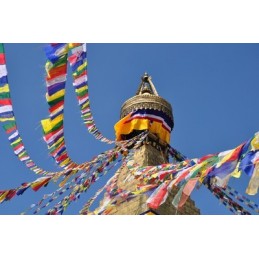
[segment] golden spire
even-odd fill
[[[152,79],[151,76],[150,76],[145,72],[144,76],[141,78],[142,80],[140,85],[137,91],[136,95],[141,95],[147,93],[145,94],[150,94],[154,95],[159,96],[157,91],[154,85],[151,80]]]
[[[157,91],[151,79],[151,76],[146,73],[141,77],[141,82],[135,96],[134,96],[126,101],[124,103],[121,108],[121,112],[120,117],[122,118],[124,117],[131,112],[140,109],[149,109],[158,110],[163,112],[167,115],[173,120],[172,105],[163,98],[159,96]]]

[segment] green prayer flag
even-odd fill
[[[4,53],[4,47],[3,43],[0,43],[0,53]]]

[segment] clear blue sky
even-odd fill
[[[175,127],[172,133],[171,145],[189,157],[200,157],[206,154],[219,152],[233,148],[251,137],[259,128],[259,44],[88,44],[88,69],[90,100],[91,107],[97,126],[104,135],[109,138],[114,138],[113,126],[119,118],[120,108],[123,102],[134,95],[140,82],[140,77],[147,71],[152,77],[159,94],[172,104],[175,121]],[[46,90],[44,79],[45,56],[43,50],[44,44],[5,44],[9,80],[15,113],[19,129],[25,145],[32,158],[38,166],[48,170],[58,170],[53,160],[49,157],[46,145],[42,139],[42,130],[40,124],[40,120],[48,116],[48,106],[44,97]],[[67,92],[65,104],[65,133],[67,148],[70,156],[77,162],[87,161],[93,156],[112,147],[97,141],[87,131],[82,121],[70,77],[67,86]],[[16,187],[22,183],[36,179],[35,174],[29,170],[15,157],[3,130],[0,130],[0,189],[8,189]],[[48,187],[36,192],[29,190],[22,195],[0,205],[0,214],[18,214],[42,198],[43,194],[52,192],[56,187],[52,182]],[[192,197],[202,214],[230,214],[226,208],[209,192],[204,187],[193,192]],[[82,206],[107,179],[109,175],[97,183],[86,193],[81,196],[80,200],[69,207],[65,214],[77,214]],[[229,181],[231,185],[243,194],[249,180],[245,175],[239,179]],[[248,197],[259,203],[258,195]]]

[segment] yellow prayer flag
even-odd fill
[[[41,120],[41,124],[44,132],[46,135],[46,133],[51,131],[52,130],[52,126],[51,121],[50,119],[43,119],[45,120]]]
[[[81,45],[81,43],[68,43],[69,50],[70,49],[72,49],[76,47]]]
[[[221,160],[218,162],[216,167],[218,168],[219,167],[227,161],[232,155],[235,150],[236,149],[231,149],[233,150],[226,151],[221,153],[226,153],[226,155],[222,156]],[[221,156],[219,153],[219,157]]]
[[[60,163],[60,166],[63,166],[61,167],[66,166],[71,162],[70,158],[68,158],[66,159]]]
[[[57,140],[59,141],[56,141],[53,145],[49,146],[49,148],[50,150],[53,146],[58,147],[61,142],[64,142],[64,137],[62,137]]]
[[[49,96],[47,92],[46,94],[46,100],[49,102],[53,101],[59,98],[64,96],[65,94],[65,89],[63,89],[61,90],[50,96]]]
[[[0,87],[0,93],[3,93],[10,92],[9,86],[10,85],[6,84],[2,87]]]
[[[63,121],[64,115],[65,114],[61,114],[55,118],[52,120],[51,119],[51,123],[52,127],[56,127],[54,126],[56,125],[62,121]]]
[[[240,178],[241,174],[241,171],[238,170],[240,162],[239,161],[235,169],[231,174],[231,176],[236,178]]]
[[[63,187],[70,177],[78,172],[78,170],[73,170],[70,174],[66,176],[64,180],[61,182],[60,181],[59,187]]]
[[[0,195],[0,203],[2,203],[5,199],[8,193],[8,191],[6,191]]]
[[[84,103],[81,108],[82,110],[89,107],[89,101],[85,103]]]
[[[45,69],[48,76],[49,77],[50,76],[49,71],[53,66],[52,62],[48,61],[47,61],[45,65]]]
[[[15,118],[13,117],[9,118],[0,118],[0,122],[13,121],[15,121]]]
[[[259,164],[258,162],[255,166],[255,168],[253,174],[251,178],[248,186],[246,190],[246,193],[250,195],[254,195],[257,194],[259,185]]]
[[[77,71],[80,71],[86,68],[87,64],[85,61],[84,63],[77,68]],[[77,72],[75,72],[74,71],[73,76],[77,76]]]
[[[253,138],[251,142],[252,150],[259,150],[259,133],[256,133],[254,138]]]
[[[21,137],[20,137],[15,141],[11,143],[14,145],[22,141]]]
[[[76,93],[80,93],[79,94],[82,92],[83,92],[87,90],[87,85],[85,85],[81,87],[77,89],[76,88]]]

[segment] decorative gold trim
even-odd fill
[[[120,117],[122,118],[124,117],[132,111],[145,108],[146,109],[152,109],[162,111],[166,114],[173,120],[173,116],[172,107],[170,103],[169,103],[164,99],[162,97],[148,94],[146,95],[142,94],[144,95],[138,95],[131,98],[124,102],[121,108],[121,113]]]

